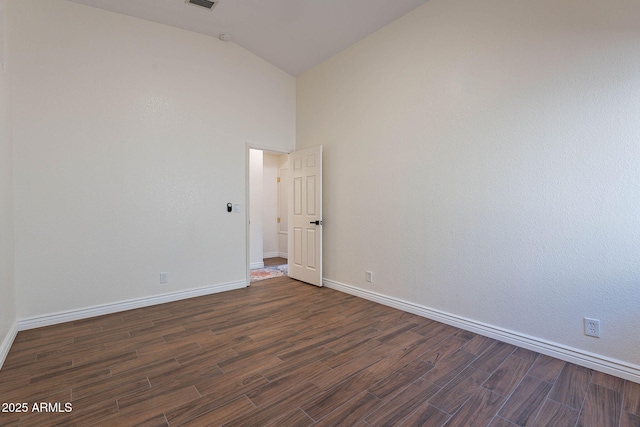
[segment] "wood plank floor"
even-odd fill
[[[278,257],[274,257],[272,258],[264,258],[263,261],[265,267],[273,266],[277,266],[287,264],[287,261],[288,262],[286,258]]]
[[[183,426],[439,426],[610,426],[623,427],[640,426],[640,385],[597,372],[332,290],[305,285],[285,277],[263,281],[243,289],[53,326],[19,333],[0,373],[0,402],[29,403],[27,413],[0,413],[0,425],[21,426]],[[33,412],[32,405],[37,402],[71,404],[72,412]]]

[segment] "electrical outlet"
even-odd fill
[[[369,282],[373,282],[373,275],[372,271],[366,271],[366,281]]]
[[[168,273],[166,272],[161,272],[160,275],[160,284],[164,284],[168,283]]]
[[[599,338],[600,336],[600,321],[596,319],[588,318],[584,317],[584,331],[585,335],[594,337]]]

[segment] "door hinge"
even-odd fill
[[[277,219],[277,223],[280,223],[281,222],[281,218],[278,217]]]
[[[280,177],[277,177],[277,182],[280,183]]]

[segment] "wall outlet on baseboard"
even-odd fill
[[[371,271],[366,271],[366,281],[372,283],[373,281],[373,272]]]
[[[166,272],[161,272],[160,275],[160,284],[164,284],[168,283],[168,273]]]
[[[585,335],[599,338],[600,336],[600,322],[598,319],[586,318],[585,316],[584,321],[584,331]]]

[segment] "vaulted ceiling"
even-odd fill
[[[190,4],[183,0],[69,0],[79,3],[216,37],[223,33],[230,34],[234,42],[292,75],[297,76],[426,2],[428,0],[324,0],[320,1],[302,0],[220,0],[212,10]]]

